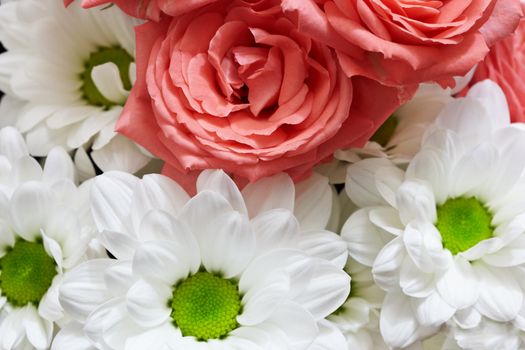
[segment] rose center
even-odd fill
[[[372,136],[369,140],[376,142],[382,146],[382,147],[386,147],[389,142],[394,134],[399,123],[398,119],[395,115],[391,115],[380,127]]]
[[[224,279],[207,272],[199,272],[180,283],[175,287],[171,303],[172,311],[171,316],[175,324],[181,331],[184,336],[193,336],[200,340],[218,339],[224,337],[230,332],[238,327],[236,319],[241,310],[241,297],[239,293],[237,283],[231,280]]]
[[[52,284],[53,279],[57,274],[56,265],[54,259],[47,254],[42,243],[22,241],[18,241],[0,260],[0,288],[1,292],[12,305],[21,307],[30,303],[37,305]]]
[[[83,98],[91,105],[99,106],[107,108],[117,105],[122,105],[123,103],[116,102],[112,97],[104,95],[100,90],[93,78],[93,70],[97,67],[110,63],[114,64],[118,68],[119,76],[123,88],[128,91],[131,90],[132,84],[130,76],[130,67],[134,60],[132,56],[125,50],[119,47],[105,47],[91,53],[84,66],[84,70],[81,75],[82,85],[81,90],[83,94]]]
[[[473,197],[467,198],[460,197],[449,199],[442,205],[437,207],[437,221],[436,225],[442,237],[443,246],[454,254],[465,251],[482,241],[493,237],[492,215],[484,205],[477,199]]]

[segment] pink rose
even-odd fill
[[[340,66],[332,49],[312,40],[301,32],[280,12],[280,7],[269,6],[259,12],[245,2],[228,0],[219,2],[178,18],[166,18],[159,23],[149,22],[137,28],[137,80],[116,128],[168,163],[164,173],[191,184],[191,177],[203,169],[220,168],[234,175],[240,184],[284,171],[297,180],[309,174],[312,167],[332,154],[336,149],[362,145],[397,106],[412,95],[414,88],[390,88],[364,77],[347,78]]]
[[[471,83],[473,85],[478,82],[489,78],[499,84],[505,94],[508,102],[512,122],[525,122],[525,83],[524,79],[525,75],[525,20],[522,20],[515,33],[511,36],[493,46],[489,54],[482,63],[478,65]]]
[[[350,76],[360,74],[392,85],[430,81],[436,81],[444,85],[453,86],[452,76],[465,75],[474,65],[482,60],[492,44],[510,34],[516,27],[521,16],[520,0],[439,0],[426,1],[386,0],[283,0],[282,5],[284,10],[297,24],[300,31],[337,49],[339,60],[345,72]]]

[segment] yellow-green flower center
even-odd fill
[[[442,237],[443,246],[450,251],[454,255],[467,250],[482,241],[493,237],[492,215],[489,211],[477,198],[473,197],[465,198],[461,197],[449,199],[442,205],[437,207],[437,221],[436,225]]]
[[[236,282],[216,276],[207,272],[200,272],[183,281],[175,287],[171,303],[172,313],[171,315],[174,323],[181,331],[184,336],[192,336],[202,341],[222,338],[238,327],[236,318],[241,311],[241,297],[238,290],[238,286]]]
[[[388,143],[391,139],[394,134],[399,123],[398,119],[395,115],[391,115],[380,127],[372,136],[369,140],[376,142],[382,146],[382,147],[386,147]]]
[[[47,254],[42,244],[38,242],[17,241],[13,248],[8,251],[0,260],[0,289],[2,294],[6,297],[10,304],[21,307],[31,303],[37,306],[40,301],[51,285],[53,279],[57,273],[56,265],[54,259]]]
[[[127,90],[131,89],[132,85],[129,74],[130,66],[134,61],[133,57],[125,50],[120,47],[104,47],[91,54],[85,64],[83,73],[81,75],[81,79],[83,83],[81,89],[83,94],[83,98],[91,105],[99,106],[107,108],[117,105],[116,103],[107,99],[98,89],[92,78],[92,72],[95,67],[111,62],[115,64],[118,68],[123,87]]]

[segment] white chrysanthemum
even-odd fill
[[[241,193],[230,178],[221,171],[205,171],[199,177],[197,184],[198,194],[191,199],[174,181],[160,175],[147,175],[141,180],[123,173],[110,172],[96,178],[92,191],[92,211],[101,233],[101,242],[118,260],[105,259],[86,262],[69,274],[60,290],[60,303],[77,322],[59,332],[53,350],[67,350],[82,342],[85,349],[236,349],[241,350],[262,349],[307,349],[319,332],[318,323],[337,309],[348,297],[351,281],[343,269],[347,259],[346,243],[336,234],[323,230],[330,216],[331,192],[327,179],[317,176],[295,187],[288,175],[278,175],[247,186]]]
[[[384,295],[383,291],[375,285],[370,269],[358,263],[350,258],[347,263],[345,270],[351,277],[351,286],[350,295],[342,306],[320,323],[321,334],[308,350],[351,350],[355,349],[364,350],[389,350],[382,340],[379,330],[379,311]]]
[[[114,124],[119,116],[135,77],[133,20],[121,12],[117,7],[87,10],[81,9],[78,0],[66,9],[62,0],[21,0],[1,4],[0,9],[0,40],[8,51],[0,55],[0,89],[7,94],[2,101],[4,119],[0,121],[0,126],[13,123],[25,136],[30,154],[36,156],[46,156],[54,146],[60,146],[69,151],[76,150],[75,161],[83,172],[95,174],[86,151],[98,167],[105,171],[110,170],[137,171],[149,161],[149,157],[130,141],[114,133]]]
[[[58,290],[65,272],[73,267],[82,259],[93,234],[94,228],[88,225],[89,219],[85,217],[89,209],[87,192],[76,187],[73,182],[73,164],[68,154],[62,149],[52,149],[43,170],[37,161],[29,156],[21,135],[13,128],[5,128],[0,131],[0,349],[5,350],[48,349],[55,331],[56,324],[62,324],[65,320],[62,309],[58,301]]]
[[[474,328],[483,316],[496,322],[510,322],[516,319],[524,298],[521,284],[524,279],[525,245],[525,180],[522,176],[525,165],[525,130],[510,125],[508,109],[502,90],[492,82],[486,81],[473,87],[466,98],[457,99],[445,107],[422,144],[422,149],[409,164],[406,173],[386,159],[366,159],[349,167],[346,188],[351,200],[362,208],[351,216],[344,226],[342,235],[349,243],[350,255],[358,261],[373,268],[374,280],[387,292],[381,313],[381,332],[388,345],[395,347],[405,347],[436,332],[440,326],[449,321]]]

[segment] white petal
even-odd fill
[[[519,265],[525,263],[525,235],[520,235],[520,236],[501,249],[494,253],[483,256],[483,261],[490,265],[497,267],[509,267]]]
[[[510,125],[510,115],[506,98],[502,90],[497,84],[490,80],[485,80],[479,83],[478,83],[471,87],[468,93],[468,97],[477,99],[487,111],[487,115],[489,115],[493,130],[494,130]]]
[[[205,190],[216,192],[223,196],[230,204],[232,208],[244,215],[248,213],[241,193],[237,186],[230,177],[225,174],[223,170],[204,170],[199,176],[197,180],[197,192],[207,191]]]
[[[296,348],[299,349],[306,348],[315,338],[318,333],[318,328],[315,321],[309,313],[309,312],[297,305],[293,304],[285,304],[278,308],[271,319],[271,323],[280,329],[283,330],[290,340],[291,344],[290,345],[292,349]]]
[[[63,317],[64,315],[63,309],[60,305],[58,296],[59,292],[59,288],[63,278],[59,275],[54,278],[51,286],[46,293],[40,302],[38,306],[38,314],[44,318],[50,321],[56,321]]]
[[[372,266],[376,257],[386,244],[395,237],[395,236],[380,229],[370,221],[369,216],[372,210],[367,208],[356,211],[355,213],[351,215],[342,228],[341,235],[348,243],[349,252],[350,256],[359,262],[367,266]]]
[[[156,210],[152,210],[145,216],[140,225],[140,236],[143,242],[152,240],[169,241],[181,247],[190,269],[192,273],[196,273],[200,267],[201,263],[201,252],[196,238],[184,222],[176,219],[164,211]]]
[[[378,191],[388,204],[396,209],[396,194],[404,179],[404,172],[400,169],[396,167],[384,167],[377,170],[375,174],[375,185]]]
[[[107,63],[100,65],[94,67],[91,73],[91,77],[95,86],[102,95],[107,99],[117,104],[121,104],[125,102],[129,92],[125,90],[121,79],[118,67],[112,62],[107,62]]]
[[[138,274],[146,279],[155,279],[169,285],[173,285],[178,281],[188,276],[191,272],[189,262],[192,251],[185,251],[186,247],[182,246],[176,242],[170,241],[151,241],[142,244],[136,251],[133,260],[133,270],[134,274]]]
[[[292,212],[286,209],[273,209],[264,212],[258,215],[251,220],[251,226],[256,237],[257,245],[257,255],[261,255],[279,247],[288,247],[295,244],[299,238],[299,224]]]
[[[180,332],[171,323],[167,322],[158,327],[149,329],[143,333],[127,338],[125,348],[127,350],[141,350],[145,349],[166,350],[174,349],[178,343],[178,341],[181,337]],[[191,347],[184,347],[184,349],[193,350]]]
[[[53,198],[53,193],[45,186],[36,182],[28,182],[18,187],[11,199],[11,221],[14,229],[20,236],[29,241],[34,241],[40,234],[40,229],[45,227],[49,213],[52,208]]]
[[[416,266],[422,271],[428,273],[445,270],[451,263],[452,258],[451,253],[443,248],[441,236],[438,230],[431,223],[414,221],[408,224],[402,237],[408,254],[412,259]]]
[[[104,276],[104,271],[113,265],[117,263],[115,260],[107,259],[90,260],[82,264],[65,274],[60,290],[59,299],[62,306],[67,313],[76,320],[85,320],[90,313],[99,305],[107,300],[108,296]]]
[[[106,145],[97,150],[91,151],[91,156],[94,162],[99,168],[105,172],[110,171],[122,171],[131,173],[135,173],[144,167],[152,159],[147,156],[131,141],[121,136],[118,136],[114,138]]]
[[[49,347],[53,333],[53,322],[43,319],[39,316],[37,310],[33,306],[27,307],[27,311],[24,320],[26,335],[29,341],[35,348],[40,349],[44,349]]]
[[[480,298],[475,308],[483,315],[500,322],[507,322],[513,320],[517,315],[523,303],[523,293],[519,285],[511,271],[504,269],[492,268],[486,265],[480,263],[473,266],[480,281]]]
[[[91,189],[91,208],[94,220],[97,226],[100,231],[104,230],[119,231],[125,226],[123,222],[127,220],[130,208],[133,189],[138,180],[136,177],[122,172],[110,172],[97,177]]]
[[[400,270],[400,286],[405,294],[417,298],[426,298],[432,293],[435,288],[434,273],[426,273],[418,269],[411,259],[410,257],[405,257]]]
[[[404,224],[408,224],[411,220],[418,220],[432,223],[437,220],[436,203],[434,196],[434,194],[429,186],[429,184],[423,181],[414,180],[410,180],[403,183],[399,188],[396,199],[398,209],[401,220]]]
[[[294,213],[301,226],[302,230],[317,230],[326,228],[332,209],[332,190],[328,182],[328,178],[315,173],[313,173],[307,180],[299,182],[296,186],[296,193]]]
[[[250,218],[270,209],[282,208],[294,211],[295,191],[294,184],[289,176],[281,173],[270,177],[261,179],[256,182],[248,184],[242,191],[242,192]]]
[[[348,256],[347,243],[337,234],[327,231],[309,231],[298,236],[299,240],[299,247],[309,255],[320,258],[324,260],[328,260],[336,266],[341,269],[345,266]]]
[[[290,287],[289,277],[284,274],[279,274],[276,279],[265,285],[260,288],[253,288],[247,291],[242,300],[243,304],[243,309],[242,314],[237,317],[237,321],[243,326],[257,325],[267,319],[281,304],[285,299]]]
[[[482,319],[482,315],[473,307],[472,307],[457,311],[454,316],[454,320],[461,328],[466,329],[470,329],[478,326]]]
[[[101,244],[115,257],[120,260],[128,260],[132,258],[140,242],[129,235],[111,231],[105,230],[99,234],[98,239]]]
[[[475,304],[479,297],[480,293],[480,285],[473,269],[469,262],[456,255],[455,261],[449,267],[449,268],[437,282],[437,289],[442,298],[451,306],[457,309],[463,309]]]
[[[338,309],[348,298],[350,291],[350,276],[345,272],[328,262],[319,262],[316,267],[313,274],[310,278],[309,283],[306,288],[300,291],[300,295],[294,299],[297,302],[304,307],[318,320],[326,317]]]
[[[338,350],[347,349],[348,346],[345,337],[338,328],[333,325],[329,322],[325,321],[322,321],[318,324],[319,328],[319,334],[308,350]]]
[[[345,188],[349,197],[354,203],[360,207],[375,206],[379,205],[379,206],[388,204],[383,197],[376,186],[376,173],[381,169],[383,173],[388,170],[382,168],[395,168],[395,165],[389,160],[381,158],[369,158],[349,166],[347,170],[346,186]],[[379,183],[382,187],[385,191],[384,184],[381,180]]]
[[[398,237],[386,244],[380,252],[374,262],[372,272],[376,282],[383,290],[389,290],[399,286],[399,279],[400,269],[406,255],[403,244],[402,239]]]
[[[382,336],[387,344],[394,347],[404,347],[416,340],[419,325],[412,309],[412,306],[409,298],[399,293],[387,293],[383,305],[382,311],[380,317],[380,328]]]
[[[229,212],[218,217],[214,220],[211,220],[205,230],[199,232],[199,242],[201,249],[201,256],[202,262],[207,271],[221,273],[226,278],[231,278],[239,275],[254,257],[256,246],[255,236],[249,225],[247,218],[237,212]]]
[[[19,345],[23,339],[25,332],[24,323],[24,319],[26,316],[26,312],[24,308],[19,309],[15,309],[5,316],[0,326],[0,344],[3,348],[8,349],[12,349]]]
[[[7,127],[0,130],[0,154],[7,157],[11,163],[22,157],[29,155],[26,145],[19,131],[12,127]]]
[[[78,350],[96,350],[95,346],[84,334],[81,324],[75,322],[71,322],[66,325],[60,329],[60,330],[54,338],[51,350],[69,350],[73,349]]]
[[[453,316],[456,311],[456,309],[452,307],[445,302],[443,300],[437,292],[434,292],[427,297],[423,298],[415,298],[411,299],[418,321],[423,325],[427,326],[438,327],[445,323]]]
[[[29,157],[23,157],[17,160],[12,166],[12,170],[9,175],[10,175],[10,183],[15,184],[34,180],[38,181],[41,180],[42,174],[42,168],[34,158],[27,156]]]
[[[47,183],[52,183],[62,179],[67,179],[71,181],[75,181],[75,173],[73,163],[70,156],[66,153],[64,149],[60,148],[53,148],[46,159],[46,161],[43,172],[43,180],[49,182]]]
[[[171,310],[168,306],[168,302],[171,297],[171,288],[167,285],[158,283],[153,285],[143,280],[139,280],[131,287],[126,296],[127,309],[131,317],[140,325],[148,328],[158,326],[167,321],[170,317]]]

